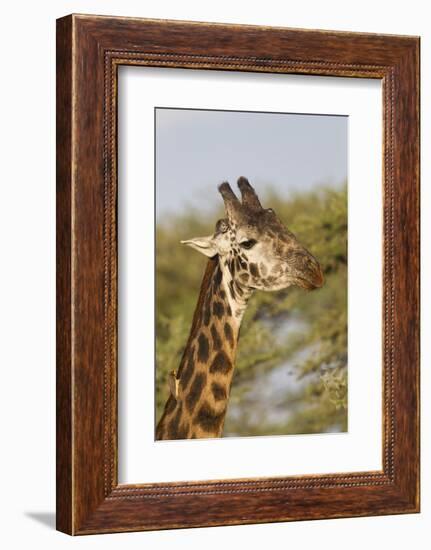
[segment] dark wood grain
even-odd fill
[[[73,534],[385,514],[415,512],[419,510],[419,88],[419,38],[230,25],[86,16],[69,16],[58,21],[57,56],[57,512],[57,529]],[[289,477],[118,486],[117,467],[117,260],[116,209],[117,191],[117,67],[122,64],[256,72],[381,78],[383,85],[384,119],[384,192],[383,341],[383,471]]]
[[[57,529],[68,533],[72,532],[72,510],[73,506],[72,485],[72,352],[71,344],[72,334],[71,316],[72,312],[71,264],[72,258],[71,242],[72,222],[71,185],[72,157],[72,131],[71,116],[72,94],[72,41],[71,26],[68,20],[62,19],[57,22],[57,85],[56,90],[57,112],[56,144],[57,150],[56,175],[56,208],[57,212],[56,227],[56,253],[57,269],[56,292],[56,340],[57,344],[56,409],[56,435],[57,439],[56,456],[57,469],[56,484],[56,517]]]

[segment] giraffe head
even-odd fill
[[[239,177],[238,186],[241,193],[241,202],[237,197],[227,182],[220,184],[219,189],[224,201],[226,217],[217,221],[214,234],[181,242],[190,246],[209,257],[219,256],[221,263],[228,271],[233,282],[240,287],[270,291],[280,290],[295,285],[309,290],[321,287],[323,283],[323,276],[319,263],[298,241],[277,216],[272,208],[263,208],[254,190],[245,177]]]

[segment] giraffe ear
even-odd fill
[[[212,235],[208,236],[195,238],[189,240],[185,240],[181,241],[181,243],[189,246],[205,255],[210,258],[215,256],[218,252],[215,246],[214,240]]]

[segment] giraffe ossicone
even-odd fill
[[[237,182],[241,195],[241,201],[226,181],[218,187],[224,202],[226,217],[216,222],[214,234],[181,241],[209,258],[203,279],[189,337],[185,347],[178,371],[170,374],[169,383],[171,392],[156,430],[156,440],[221,437],[227,408],[234,368],[240,324],[249,299],[255,290],[274,291],[296,286],[309,290],[320,288],[323,284],[322,270],[318,262],[310,252],[304,248],[277,216],[272,208],[263,208],[255,191],[246,178],[240,177]]]

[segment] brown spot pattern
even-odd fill
[[[214,282],[216,287],[219,287],[222,281],[222,272],[219,266],[217,269],[214,278]]]
[[[208,340],[206,336],[202,333],[201,333],[198,338],[198,360],[201,362],[205,362],[208,360],[209,348]]]
[[[204,431],[213,433],[217,433],[220,429],[224,419],[225,414],[225,410],[217,414],[211,407],[208,402],[204,402],[199,411],[196,417],[196,421],[201,427]]]
[[[218,383],[214,382],[213,382],[211,386],[211,390],[213,394],[214,399],[217,401],[223,401],[227,399],[227,393],[225,387]]]
[[[192,383],[188,394],[185,401],[186,402],[186,406],[189,412],[192,412],[201,395],[206,382],[206,373],[197,373]]]
[[[216,355],[210,366],[209,371],[212,374],[216,373],[227,374],[232,368],[232,364],[230,360],[226,354],[222,349]]]
[[[192,376],[193,375],[194,367],[193,353],[190,353],[190,354],[187,360],[186,366],[181,374],[180,378],[180,382],[184,390],[187,387]]]
[[[213,347],[215,351],[216,351],[220,350],[222,346],[222,342],[219,334],[215,326],[213,324],[211,327],[211,335],[213,342]]]
[[[211,315],[211,311],[209,305],[207,305],[204,309],[203,320],[205,325],[208,326],[210,321]]]
[[[241,268],[246,269],[247,267],[247,262],[244,261],[241,256],[238,257],[238,261],[239,263]]]
[[[214,301],[213,306],[213,314],[219,318],[220,320],[224,314],[224,308],[223,303],[222,303],[218,301]]]
[[[234,341],[232,328],[230,324],[226,322],[224,326],[224,330],[225,336],[229,343],[232,348],[234,345]]]
[[[249,269],[250,267],[250,273],[255,277],[257,277],[259,274],[258,268],[256,264],[254,263],[250,263]]]
[[[179,424],[182,414],[182,404],[180,403],[175,414],[175,415],[169,424],[168,429],[169,438],[172,439],[177,439]]]
[[[176,401],[172,395],[170,395],[166,404],[165,413],[167,415],[171,414],[175,409],[176,407]]]

